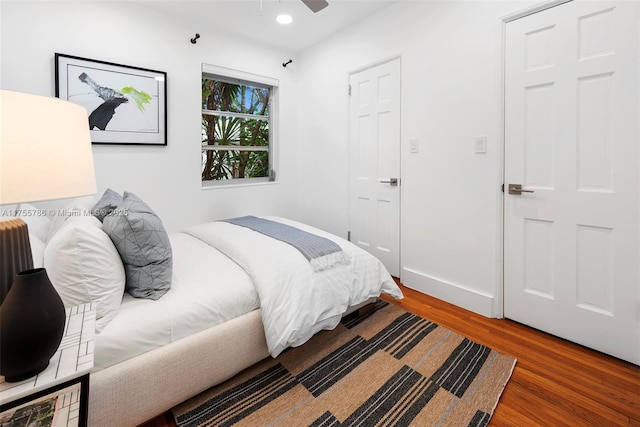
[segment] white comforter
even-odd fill
[[[347,308],[361,303],[384,292],[398,299],[402,298],[402,293],[388,272],[379,260],[346,240],[306,225],[281,218],[269,217],[268,219],[291,225],[308,232],[333,240],[351,257],[350,265],[340,265],[318,272],[313,271],[308,260],[296,249],[288,244],[266,236],[250,229],[225,222],[212,222],[189,228],[184,231],[221,251],[241,266],[252,279],[259,295],[262,316],[269,352],[275,357],[288,347],[301,345],[319,331],[336,327]]]

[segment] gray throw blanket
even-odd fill
[[[289,225],[253,216],[245,216],[243,217],[232,218],[223,221],[239,226],[245,227],[267,236],[281,241],[294,247],[310,262],[311,266],[314,271],[321,271],[332,267],[338,264],[349,264],[351,260],[338,244],[326,238],[310,233]]]

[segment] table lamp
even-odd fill
[[[87,112],[83,107],[60,99],[4,90],[0,90],[0,205],[68,198],[97,193]],[[44,269],[34,269],[27,226],[21,219],[0,219],[0,372],[9,381],[16,381],[33,376],[45,368],[60,342],[65,320],[64,305],[50,283]]]

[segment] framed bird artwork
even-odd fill
[[[167,145],[167,116],[166,95],[167,77],[165,72],[102,61],[55,53],[55,96],[82,106],[87,110],[88,122],[93,144]]]

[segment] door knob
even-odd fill
[[[534,193],[534,190],[532,190],[522,189],[522,185],[520,184],[509,184],[508,187],[508,193],[510,194],[519,195],[523,193],[524,192],[530,193]]]
[[[389,180],[381,180],[378,182],[383,183],[387,183],[391,185],[392,186],[397,186],[398,184],[398,178],[389,178]]]

